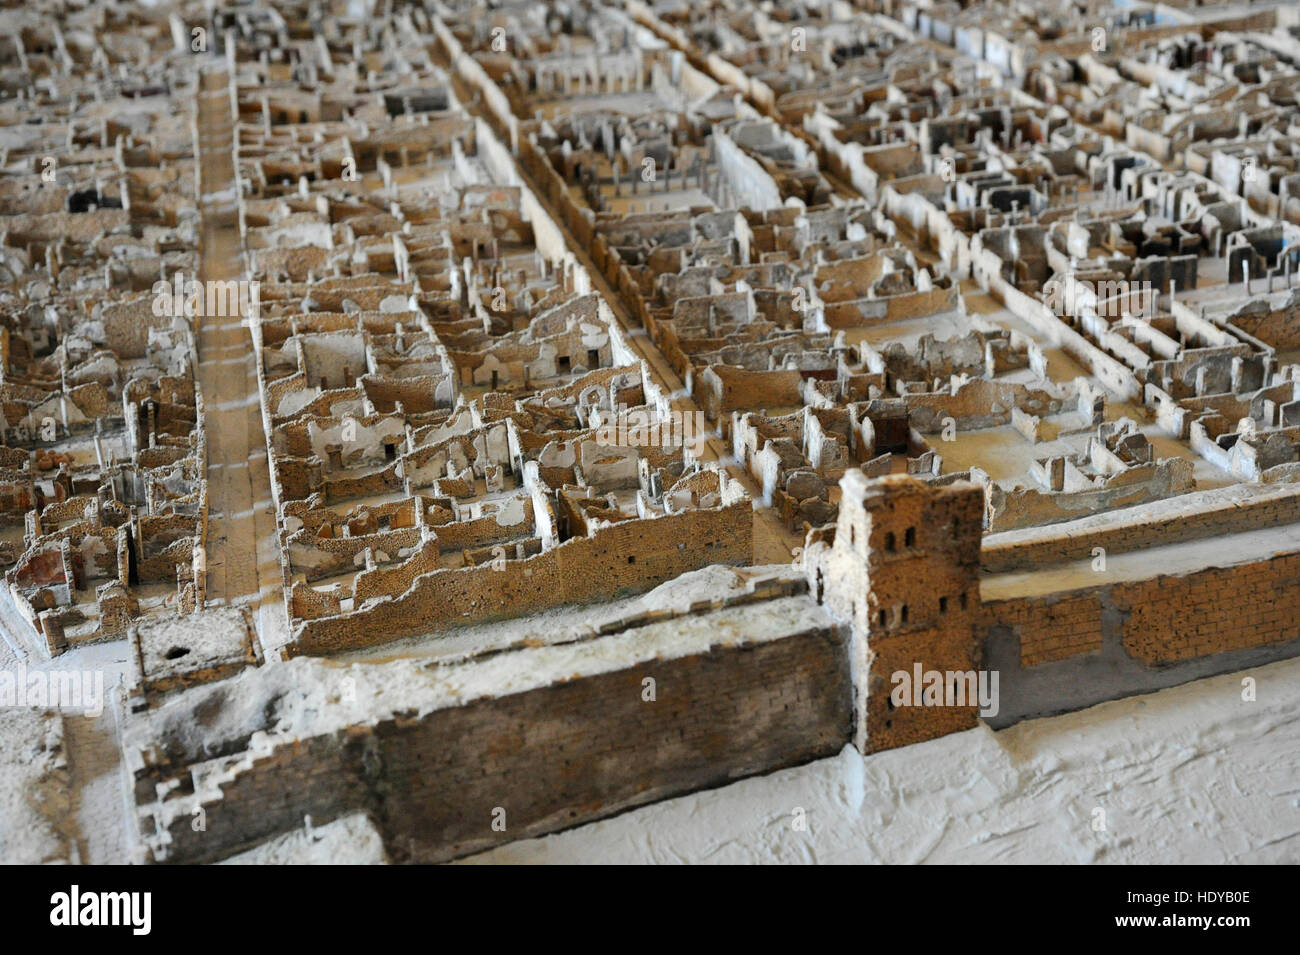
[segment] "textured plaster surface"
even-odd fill
[[[973,864],[1005,862],[1139,864],[1296,863],[1300,855],[1300,660],[1291,660],[994,732],[984,727],[864,758],[848,747],[836,757],[665,802],[545,838],[522,841],[472,857],[467,863],[918,863]],[[1256,702],[1242,701],[1242,679],[1256,680]],[[799,807],[806,811],[807,832],[791,826]],[[1105,812],[1105,830],[1093,830],[1098,808]]]

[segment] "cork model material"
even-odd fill
[[[1294,822],[1278,809],[1300,766],[1300,386],[1300,9],[1288,4],[931,3],[926,0],[564,0],[255,0],[251,2],[40,0],[0,7],[0,863],[426,863],[452,861],[1041,861],[1045,844],[1074,846],[1060,861],[1293,861]],[[1217,798],[1216,812],[1253,819],[1245,838],[1168,833],[1151,845],[1087,826],[1092,808],[1024,794],[1098,783],[1078,767],[1108,761],[1134,786],[1121,736],[1160,762],[1161,745],[1278,775]],[[1178,765],[1155,773],[1158,804],[1210,783]],[[863,820],[916,812],[891,838]],[[812,804],[832,841],[798,824]],[[970,803],[987,783],[1003,816]],[[1250,742],[1278,727],[1280,751]]]

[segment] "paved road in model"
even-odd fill
[[[255,612],[263,645],[269,649],[282,644],[287,631],[276,542],[274,508],[267,463],[267,442],[261,413],[253,343],[243,315],[204,315],[196,320],[199,359],[198,378],[205,402],[207,424],[209,509],[207,595],[208,605],[243,604]],[[197,127],[201,229],[200,280],[205,283],[244,280],[238,217],[234,141],[234,112],[228,78],[224,72],[205,73],[197,104]]]

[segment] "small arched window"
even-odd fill
[[[904,542],[906,547],[911,547],[915,546],[916,538],[916,530],[913,526],[906,529]]]
[[[894,532],[887,532],[885,536],[885,550],[888,552],[894,552],[896,549],[896,538]]]

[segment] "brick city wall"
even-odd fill
[[[1262,561],[1225,568],[1210,568],[1182,576],[1167,576],[1032,597],[984,603],[985,629],[1006,628],[1020,635],[1020,665],[1028,667],[1099,651],[1106,636],[1118,636],[1128,654],[1150,666],[1161,666],[1211,654],[1288,642],[1300,636],[1300,554],[1289,554]]]
[[[1061,562],[1092,559],[1095,546],[1111,554],[1300,522],[1300,492],[1291,485],[1253,487],[1245,497],[1238,487],[1200,495],[1194,512],[1181,502],[1164,514],[1153,515],[1152,510],[1166,506],[1161,504],[1134,509],[1132,516],[1102,515],[1065,525],[1027,529],[986,536],[981,553],[981,566],[984,573],[997,573]]]
[[[1045,595],[985,603],[981,637],[983,666],[1000,674],[1000,712],[986,721],[996,730],[1022,720],[1076,710],[1121,697],[1155,691],[1205,677],[1244,670],[1300,654],[1300,554],[1291,553],[1252,563]]]
[[[748,564],[752,562],[752,509],[748,498],[727,506],[668,515],[648,521],[629,521],[601,529],[594,537],[571,539],[546,552],[524,560],[507,560],[502,568],[489,564],[469,568],[434,572],[418,579],[411,590],[351,614],[306,621],[297,631],[288,654],[325,654],[379,644],[433,629],[517,616],[523,607],[533,612],[565,604],[582,603],[640,592],[682,574],[713,564]]]
[[[293,733],[263,734],[242,755],[186,765],[167,744],[150,746],[161,767],[134,770],[145,844],[159,861],[211,861],[283,832],[359,811],[369,813],[398,861],[437,861],[579,824],[641,804],[832,754],[856,735],[848,630],[810,596],[792,596],[779,588],[755,603],[751,594],[730,612],[756,615],[694,626],[682,620],[630,620],[630,629],[565,645],[522,650],[457,666],[443,679],[435,669],[429,679],[469,698],[462,706],[444,695],[426,703],[421,691],[378,713],[404,713]],[[1000,672],[1000,710],[988,723],[994,727],[1300,654],[1300,626],[1293,610],[1300,595],[1300,553],[1250,564],[971,606],[972,628],[983,640],[970,664]],[[948,632],[927,628],[873,641],[881,672],[954,665]],[[888,711],[882,685],[866,718],[896,746],[973,726],[972,707],[931,710],[936,726],[883,724],[910,714]],[[501,676],[474,677],[475,667],[509,665],[518,690],[490,697]],[[194,787],[157,804],[158,786],[172,777],[194,780]],[[171,722],[186,728],[205,701],[179,703]],[[655,702],[643,699],[646,676],[655,680]],[[202,806],[207,831],[195,832],[191,822]],[[496,809],[505,810],[506,830],[491,828]],[[312,682],[292,672],[283,678],[295,688]],[[769,629],[773,613],[787,619],[783,631]],[[690,632],[695,643],[675,645],[676,634]],[[339,687],[326,686],[324,699],[338,699]],[[278,668],[265,668],[258,677],[274,679]],[[301,659],[286,666],[325,666]]]
[[[1128,614],[1123,631],[1124,647],[1131,655],[1155,667],[1206,655],[1292,641],[1300,634],[1300,554],[1289,554],[1250,564],[1228,568],[1213,568],[1185,577],[1162,576],[1117,589],[1116,604]]]
[[[985,614],[991,625],[1010,628],[1020,637],[1020,665],[1028,667],[1077,655],[1100,651],[1102,644],[1100,593],[1110,588],[1093,588],[1076,594],[1053,594],[1032,598],[1018,598],[984,604]]]
[[[635,806],[835,754],[851,739],[852,703],[844,637],[824,614],[820,626],[805,618],[802,630],[755,642],[711,646],[707,651],[662,659],[657,639],[638,630],[615,651],[627,659],[611,672],[583,673],[537,688],[401,716],[309,737],[266,741],[234,764],[215,760],[196,774],[199,795],[154,804],[156,786],[167,773],[136,772],[144,843],[155,861],[200,862],[218,859],[277,834],[301,828],[308,814],[315,826],[357,810],[371,814],[395,861],[435,862],[588,822]],[[197,833],[191,823],[202,805],[206,830]],[[646,677],[655,680],[655,700],[644,699]],[[492,828],[497,808],[504,810],[505,831]],[[610,651],[594,646],[588,661]]]

